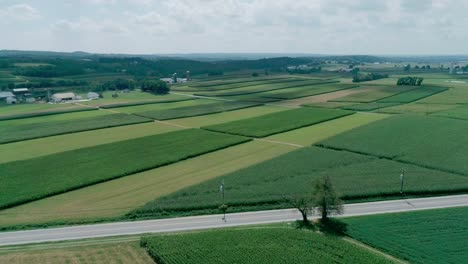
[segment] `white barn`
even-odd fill
[[[99,94],[94,92],[88,92],[87,95],[87,99],[93,100],[98,99],[99,99]]]
[[[59,103],[68,101],[72,101],[77,99],[77,95],[76,97],[75,93],[69,92],[67,93],[57,93],[52,95],[50,99],[52,103]]]

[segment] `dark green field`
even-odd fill
[[[152,111],[138,112],[134,114],[136,115],[151,118],[159,120],[166,120],[180,118],[210,114],[241,109],[261,105],[257,103],[241,102],[219,101],[211,103],[200,105],[188,106],[176,108],[160,110]]]
[[[204,128],[209,130],[241,135],[257,137],[264,137],[281,132],[287,131],[298,128],[315,124],[352,114],[354,112],[348,111],[317,108],[300,108],[261,116],[222,124],[205,127]]]
[[[350,218],[344,220],[348,225],[348,235],[365,243],[395,256],[413,263],[429,264],[448,263],[465,263],[468,259],[468,207],[457,208],[381,215]]]
[[[142,244],[157,263],[173,264],[198,263],[208,264],[213,263],[227,264],[234,263],[241,264],[254,263],[263,264],[286,263],[300,264],[311,263],[323,264],[336,263],[393,263],[383,257],[345,241],[338,237],[318,234],[311,231],[281,227],[260,227],[260,228],[220,230],[164,235],[142,238]]]
[[[0,143],[7,143],[50,136],[83,131],[97,129],[134,124],[146,122],[150,122],[152,120],[150,119],[138,116],[123,114],[105,114],[107,115],[92,116],[73,119],[64,118],[59,120],[47,119],[42,119],[43,117],[37,117],[14,120],[0,121]],[[59,118],[58,114],[53,116]],[[85,111],[88,112],[98,112],[96,111]]]
[[[321,142],[322,145],[336,149],[341,149],[348,150],[378,157],[383,157],[387,158],[454,173],[462,174],[468,176],[468,165],[465,158],[468,154],[468,139],[465,135],[464,131],[468,131],[468,122],[462,120],[414,115],[397,115],[392,117],[358,128]]]
[[[246,138],[200,130],[193,129],[139,138],[75,150],[32,159],[0,164],[0,178],[3,182],[0,186],[0,208],[8,207],[86,186],[92,184],[109,180],[172,163],[209,152],[248,141]]]
[[[405,185],[405,194],[425,194],[463,190],[468,190],[468,181],[466,177],[383,159],[342,151],[338,151],[315,147],[307,147],[283,155],[261,163],[182,190],[147,204],[133,213],[135,215],[154,215],[159,216],[172,212],[176,214],[200,210],[215,212],[221,201],[218,187],[221,180],[225,180],[226,188],[226,203],[232,206],[233,210],[247,209],[252,210],[271,205],[276,208],[289,208],[290,204],[284,204],[282,199],[290,195],[309,192],[313,181],[323,176],[330,176],[336,188],[344,199],[350,200],[372,197],[399,196],[400,186],[399,174],[403,167],[407,173]]]

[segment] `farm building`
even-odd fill
[[[174,83],[174,79],[172,78],[162,78],[159,80],[166,82],[168,84],[172,84]],[[183,83],[187,82],[187,78],[177,78],[177,83]]]
[[[57,103],[69,101],[72,101],[77,99],[77,97],[75,94],[75,93],[70,92],[68,93],[57,93],[52,95],[50,100],[52,101],[50,102]]]
[[[7,97],[6,99],[6,103],[9,104],[16,104],[17,102],[16,98],[14,97]]]
[[[29,89],[27,88],[15,88],[13,89],[12,89],[14,94],[22,94],[29,93]]]
[[[87,99],[93,100],[98,99],[99,99],[99,94],[94,92],[89,92],[87,95]]]
[[[0,99],[1,101],[5,101],[8,104],[14,104],[16,103],[16,99],[14,94],[10,92],[0,92]]]

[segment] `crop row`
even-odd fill
[[[0,187],[0,208],[8,207],[86,186],[150,169],[168,164],[247,141],[246,138],[193,129],[194,130],[185,130],[139,138],[74,150],[26,160],[0,164],[0,178],[2,183]]]

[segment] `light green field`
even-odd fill
[[[0,211],[0,226],[5,226],[73,220],[93,219],[107,217],[118,217],[152,200],[189,186],[214,178],[269,159],[296,149],[295,147],[265,142],[254,141],[210,153],[155,169],[84,188],[40,200],[5,210]]]
[[[344,102],[359,102],[366,103],[375,101],[401,93],[408,91],[416,87],[400,86],[377,86],[376,86],[362,86],[356,89],[369,89],[369,87],[373,89],[364,93],[357,93],[331,100],[329,101]]]
[[[448,90],[430,97],[418,101],[419,103],[436,104],[461,104],[468,103],[468,86],[457,88],[452,88]]]
[[[189,100],[178,102],[161,103],[153,104],[149,104],[134,106],[121,107],[109,109],[109,110],[123,113],[127,113],[131,114],[140,112],[151,111],[171,109],[181,107],[200,105],[205,104],[215,103],[218,101],[203,99],[199,99],[195,100]]]
[[[298,129],[283,133],[274,135],[266,138],[268,140],[278,141],[302,145],[310,145],[325,139],[360,126],[388,117],[389,116],[384,114],[364,113],[357,113],[352,115],[351,115],[303,128]]]
[[[103,93],[104,98],[85,102],[81,103],[92,106],[99,106],[118,103],[122,103],[142,101],[159,100],[164,100],[177,99],[186,98],[183,96],[171,94],[163,95],[157,95],[138,91],[134,91],[127,93],[118,93],[118,98],[112,98],[113,92],[109,91]]]
[[[198,127],[211,125],[243,119],[248,118],[254,117],[266,114],[278,112],[288,110],[288,108],[271,106],[260,106],[238,110],[209,115],[193,117],[177,119],[171,120],[167,122],[175,124],[182,126],[193,127]]]
[[[40,111],[55,110],[68,110],[80,108],[84,108],[83,107],[72,104],[42,104],[36,103],[38,104],[27,104],[5,105],[0,105],[0,117],[19,114],[34,113],[36,113]]]
[[[181,129],[177,127],[154,122],[103,129],[82,132],[29,140],[0,145],[0,164],[17,160],[23,160],[36,157],[82,148],[103,144],[145,136],[170,132]]]
[[[414,103],[399,105],[385,108],[377,110],[377,112],[384,113],[396,114],[413,113],[427,114],[452,109],[458,106],[454,104],[430,104],[415,102],[417,103]]]
[[[17,249],[7,250],[0,250],[0,263],[17,264],[28,264],[32,263],[49,264],[61,264],[65,263],[76,264],[92,264],[96,263],[117,264],[127,263],[138,264],[154,264],[154,262],[144,249],[140,247],[138,240],[133,239],[127,243],[123,238],[114,242],[109,239],[95,239],[97,240],[86,242],[79,241],[73,242],[66,242],[41,245],[42,246],[33,246],[29,248],[22,246]]]

